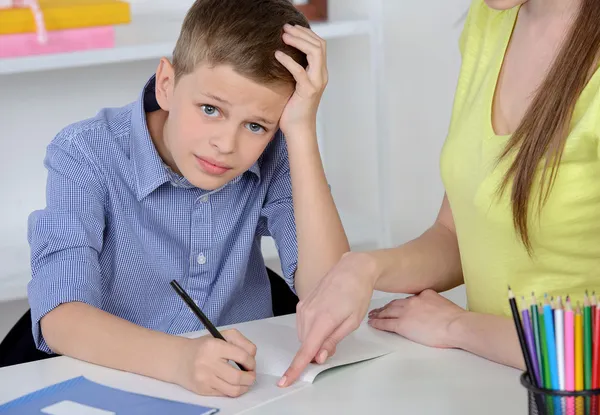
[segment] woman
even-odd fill
[[[398,300],[370,313],[369,322],[374,328],[391,331],[428,346],[463,349],[496,362],[522,369],[524,365],[507,300],[507,285],[519,296],[568,295],[575,301],[582,301],[585,289],[600,291],[600,73],[598,62],[600,51],[600,2],[593,0],[473,0],[460,41],[462,63],[449,133],[441,155],[441,171],[446,193],[436,221],[423,235],[397,248],[345,255],[298,309],[298,332],[303,345],[279,385],[290,385],[311,360],[321,363],[335,351],[335,344],[358,326],[366,314],[373,290],[416,294],[408,299]],[[437,293],[465,283],[469,308],[467,312]]]

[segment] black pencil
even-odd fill
[[[210,333],[214,337],[226,341],[226,340],[202,311],[193,300],[178,283],[176,280],[172,280],[170,284],[174,289],[177,293],[190,308]],[[235,362],[238,367],[243,371],[247,371],[243,366],[236,362]]]
[[[544,385],[539,385],[536,379],[530,354],[529,354],[525,338],[523,326],[517,306],[515,297],[509,285],[508,288],[508,292],[509,302],[521,348],[529,378],[532,384],[540,389]],[[534,394],[537,407],[540,413],[544,413],[545,407],[544,402],[538,394]]]
[[[509,285],[508,289],[509,301],[517,333],[525,362],[526,368],[529,373],[531,381],[535,386],[540,387],[535,380],[532,361],[527,348],[523,327],[519,312],[516,304],[516,300],[514,295]]]

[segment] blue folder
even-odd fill
[[[103,414],[114,413],[120,415],[160,415],[168,414],[187,415],[208,415],[217,413],[219,409],[211,408],[163,399],[129,392],[101,385],[82,377],[77,377],[34,392],[4,404],[0,406],[0,414],[5,415],[53,414],[72,413],[94,413]],[[67,407],[71,411],[64,411]]]

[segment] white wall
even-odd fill
[[[391,125],[394,188],[390,190],[393,196],[394,240],[400,243],[417,236],[430,226],[438,211],[444,192],[439,173],[439,157],[441,148],[446,136],[460,63],[458,39],[462,25],[460,19],[468,8],[470,0],[437,0],[419,1],[385,0],[386,69],[389,86],[389,117]]]
[[[458,29],[452,26],[468,6],[468,0],[449,2],[441,0],[419,1],[384,0],[386,59],[386,81],[389,86],[388,106],[385,110],[390,120],[393,137],[391,160],[393,185],[391,189],[394,239],[399,243],[416,236],[430,224],[436,214],[443,192],[439,176],[438,157],[446,132],[459,63],[457,44]],[[154,72],[156,61],[144,61],[95,67],[6,76],[0,76],[0,141],[3,146],[0,158],[0,260],[4,264],[0,277],[27,270],[26,220],[30,211],[44,206],[45,172],[42,163],[46,145],[60,128],[73,121],[94,115],[100,107],[122,105],[136,98],[147,77]],[[364,37],[329,41],[330,83],[322,105],[327,116],[325,153],[328,172],[337,204],[373,215],[377,215],[376,196],[372,190],[376,173],[374,139],[372,132],[374,115],[369,73],[369,43]],[[330,0],[331,18],[366,16],[370,0]],[[0,305],[0,336],[27,306],[26,301]],[[135,0],[136,6],[149,0]]]

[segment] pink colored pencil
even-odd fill
[[[574,315],[571,304],[570,298],[567,295],[564,317],[564,331],[565,361],[565,391],[575,391],[575,369],[574,336]],[[575,414],[575,400],[572,398],[567,398],[567,409],[566,414],[573,415]]]

